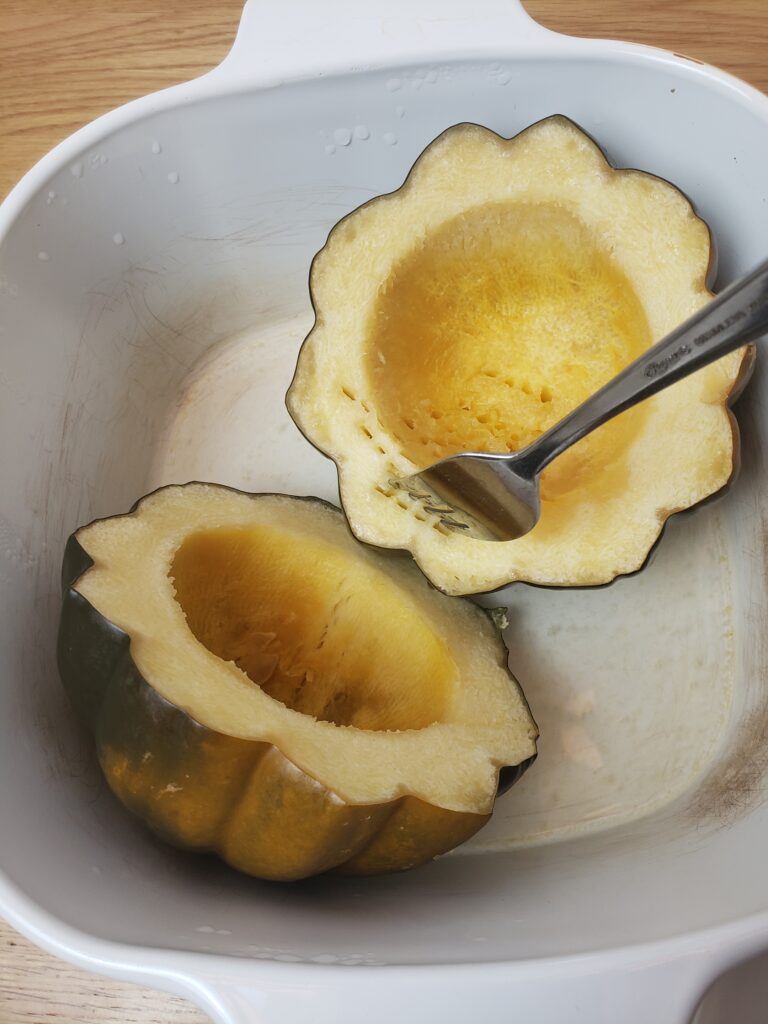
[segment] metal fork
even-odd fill
[[[444,526],[478,539],[503,541],[517,539],[533,529],[541,514],[539,475],[555,458],[586,435],[610,419],[728,353],[768,332],[768,259],[750,273],[729,286],[713,300],[631,364],[529,446],[513,454],[464,453],[448,457],[410,477],[390,481],[422,503],[427,511],[440,517]]]

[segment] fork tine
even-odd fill
[[[412,500],[419,502],[426,513],[435,517],[440,525],[474,539],[497,541],[514,540],[528,532],[539,518],[538,486],[516,469],[516,458],[475,453],[464,453],[443,460],[409,477],[390,480],[391,485],[408,494]]]
[[[431,488],[419,473],[410,477],[389,479],[390,485],[405,493],[413,500],[419,503],[424,511],[435,518],[442,527],[476,539],[489,540],[496,539],[479,523],[460,509],[445,500],[444,496],[438,494]]]

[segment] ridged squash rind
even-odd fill
[[[549,117],[508,140],[478,125],[464,124],[447,130],[420,155],[400,190],[368,202],[338,223],[312,265],[309,285],[317,319],[302,348],[287,399],[289,413],[308,440],[336,463],[342,503],[355,536],[376,546],[409,550],[432,584],[450,595],[491,591],[518,580],[543,586],[598,586],[641,569],[670,516],[725,490],[738,468],[738,428],[729,407],[748,378],[754,358],[753,346],[732,354],[643,404],[637,413],[639,428],[626,439],[620,458],[598,468],[563,496],[548,502],[545,486],[542,521],[528,536],[508,543],[476,541],[447,528],[417,500],[391,486],[391,480],[408,475],[451,451],[425,447],[422,460],[414,459],[407,426],[397,436],[384,416],[366,349],[402,267],[453,219],[495,203],[561,210],[588,233],[598,252],[630,282],[648,324],[648,347],[708,301],[715,260],[710,232],[681,191],[653,174],[611,165],[598,145],[567,117]],[[603,382],[603,378],[583,384],[580,401]]]
[[[108,784],[123,805],[167,841],[183,849],[215,852],[231,865],[247,873],[267,879],[292,880],[334,870],[356,875],[402,870],[421,864],[465,841],[489,820],[494,795],[476,813],[437,806],[406,791],[362,804],[345,799],[281,751],[281,743],[230,734],[206,725],[187,708],[165,698],[142,673],[132,652],[132,638],[77,590],[95,562],[79,538],[87,545],[87,527],[68,538],[62,570],[63,597],[57,652],[60,676],[77,712],[94,737],[99,761]],[[518,764],[488,765],[500,791],[515,782],[535,758],[535,727],[521,694],[518,698],[529,723]],[[297,502],[340,521],[339,511],[317,499],[287,499],[283,496],[251,496],[220,487],[194,484],[186,486],[255,500],[275,498]],[[490,622],[480,610],[472,607],[472,617],[486,621],[486,637],[496,650],[492,657],[506,666],[506,650],[498,633],[493,639]],[[113,517],[112,522],[142,515],[142,505],[186,488],[164,488],[137,504],[127,516]],[[512,692],[520,694],[515,681],[508,675]],[[345,732],[324,722],[316,727]]]

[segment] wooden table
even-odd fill
[[[0,0],[0,197],[49,148],[83,124],[125,101],[198,75],[220,61],[233,39],[243,0]],[[722,66],[768,92],[768,0],[580,0],[525,0],[529,12],[548,27],[573,34],[624,38],[664,47]],[[0,1024],[139,1024],[204,1024],[205,1016],[179,999],[90,975],[51,958],[0,922]]]

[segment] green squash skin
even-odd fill
[[[333,870],[356,875],[406,870],[424,863],[470,838],[491,816],[445,811],[409,795],[376,805],[350,805],[292,763],[272,744],[224,735],[206,727],[161,696],[142,676],[131,656],[129,635],[101,615],[73,586],[93,562],[74,535],[67,541],[62,568],[63,599],[57,649],[59,673],[76,712],[91,730],[104,776],[118,799],[165,841],[187,850],[217,853],[235,868],[264,879],[291,881]],[[529,767],[536,755],[520,764],[500,769],[498,792],[506,791]]]
[[[174,786],[181,767],[181,775],[194,774],[196,787],[210,793],[210,781],[200,776],[202,758],[195,755],[205,741],[228,766],[229,781],[234,789],[242,786],[259,753],[250,742],[212,732],[166,700],[144,680],[130,655],[130,640],[127,634],[106,619],[70,585],[93,563],[73,535],[66,544],[63,573],[64,593],[57,649],[59,674],[76,711],[95,737],[99,759],[111,788],[116,789],[114,758],[123,758],[129,770],[139,772],[151,762],[154,773]],[[161,812],[155,786],[148,786],[143,793],[118,792],[118,796],[164,838],[178,841],[167,815]],[[224,818],[231,808],[220,802],[205,832]],[[180,845],[208,849],[210,845],[190,837]]]

